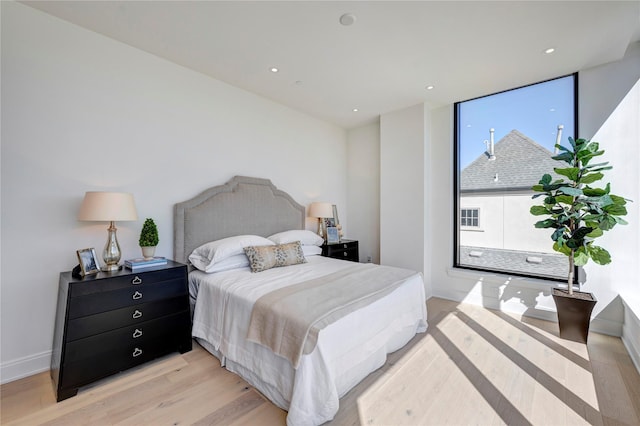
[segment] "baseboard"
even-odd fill
[[[620,337],[622,333],[623,324],[618,321],[614,321],[606,319],[598,318],[592,318],[590,325],[590,331],[598,333],[616,337]]]
[[[624,320],[621,339],[635,366],[640,374],[640,319],[627,304],[623,298],[624,310]]]
[[[433,296],[454,301],[468,303],[487,308],[502,311],[557,323],[557,314],[555,310],[540,306],[534,308],[530,308],[523,312],[512,309],[506,304],[502,303],[498,298],[488,297],[482,294],[472,294],[446,289],[447,290],[439,289]],[[623,322],[601,318],[592,318],[590,325],[590,331],[602,334],[618,337],[622,336]]]
[[[46,351],[38,354],[28,356],[18,359],[6,362],[0,365],[0,384],[11,382],[23,378],[49,370],[50,366],[52,351]]]

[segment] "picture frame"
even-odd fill
[[[340,242],[341,241],[343,237],[343,233],[342,226],[339,221],[338,214],[337,206],[334,203],[332,206],[333,212],[333,216],[334,224],[331,226],[335,226],[338,230],[338,242]]]
[[[80,275],[84,276],[88,275],[97,274],[100,270],[99,262],[94,248],[87,248],[83,249],[76,250],[80,268]]]
[[[327,227],[327,243],[336,243],[340,242],[339,234],[338,232],[338,228],[333,226],[331,227]]]

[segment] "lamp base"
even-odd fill
[[[118,271],[122,269],[122,265],[114,264],[112,265],[104,265],[101,269],[101,271],[106,272],[111,272]]]

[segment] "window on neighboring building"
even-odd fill
[[[568,275],[568,262],[567,257],[552,250],[551,232],[547,229],[536,229],[533,224],[540,219],[529,214],[530,206],[538,203],[538,199],[532,200],[531,186],[537,183],[544,173],[548,173],[562,164],[552,159],[557,138],[565,146],[569,137],[576,137],[577,121],[577,74],[567,76],[455,104],[455,210],[457,215],[455,234],[455,267],[504,272],[510,274],[564,280]]]
[[[461,219],[460,225],[463,227],[479,227],[479,209],[475,208],[476,209],[461,209],[460,221]]]

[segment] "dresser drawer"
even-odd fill
[[[351,258],[358,252],[358,248],[333,248],[328,251],[328,255],[329,257],[338,258]]]
[[[69,320],[65,337],[65,341],[69,342],[71,341],[127,326],[139,324],[146,321],[189,309],[188,297],[186,294],[181,296],[154,302],[145,303],[101,313]]]
[[[121,371],[175,351],[177,346],[182,345],[185,351],[191,350],[191,340],[186,341],[184,335],[168,333],[158,338],[140,344],[132,342],[130,344],[114,347],[109,350],[76,362],[66,363],[61,366],[61,374],[62,380],[60,384],[61,389],[80,387],[99,379]]]
[[[338,243],[333,243],[323,245],[323,255],[328,257],[358,262],[359,260],[359,256],[358,241],[353,240],[349,240]]]
[[[127,274],[121,276],[109,277],[107,274],[104,278],[90,279],[86,281],[75,282],[71,284],[69,289],[70,297],[76,297],[96,293],[116,290],[129,287],[133,287],[176,279],[186,279],[187,273],[186,266],[182,268],[174,268],[161,270]]]
[[[69,319],[73,319],[125,307],[139,304],[173,297],[186,294],[187,290],[183,279],[173,279],[175,280],[131,286],[131,285],[117,290],[90,294],[71,298],[69,303]]]
[[[123,327],[112,331],[99,334],[69,342],[66,347],[65,358],[65,364],[72,363],[88,358],[94,357],[105,352],[110,352],[119,347],[124,347],[132,345],[144,345],[156,339],[164,339],[167,334],[179,334],[183,335],[190,333],[190,315],[188,311],[183,312],[140,323],[132,326]]]

